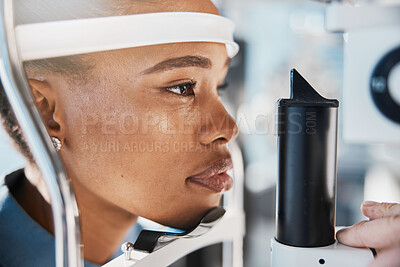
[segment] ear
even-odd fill
[[[64,110],[63,112],[61,101],[57,92],[47,81],[41,81],[34,79],[28,79],[29,84],[31,88],[35,101],[36,105],[41,113],[43,120],[50,135],[56,137],[64,144],[65,134],[65,121]]]

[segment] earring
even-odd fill
[[[56,150],[56,151],[60,151],[60,150],[62,146],[62,144],[60,140],[56,137],[51,137],[51,139]]]

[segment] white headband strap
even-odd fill
[[[237,54],[239,47],[233,40],[234,23],[228,19],[217,15],[193,12],[162,12],[133,15],[106,17],[39,23],[16,26],[16,36],[19,46],[20,56],[23,61],[65,56],[125,48],[169,43],[192,42],[213,42],[226,44],[227,54],[231,58]]]

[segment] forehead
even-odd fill
[[[141,13],[162,12],[200,12],[214,14],[219,15],[219,11],[215,6],[210,0],[141,0],[137,1],[127,0],[129,1],[122,0],[121,3],[128,2],[128,13],[135,14]]]
[[[219,14],[218,10],[210,0],[67,0],[22,0],[18,1],[14,1],[15,16],[16,24],[24,24],[51,21],[66,20],[110,16],[126,15],[157,12],[198,12],[214,14]]]
[[[206,58],[210,60],[213,68],[223,68],[227,60],[228,56],[226,50],[225,44],[205,42],[189,42],[185,43],[179,43],[155,45],[131,48],[117,50],[97,53],[93,54],[93,59],[99,69],[108,69],[114,67],[128,70],[138,73],[142,72],[151,67],[161,62],[169,59],[190,56],[197,56]]]

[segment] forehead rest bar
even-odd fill
[[[160,44],[188,42],[212,42],[225,44],[229,58],[235,57],[240,48],[233,40],[234,25],[232,21],[221,16],[211,14],[194,12],[162,12],[142,14],[94,18],[48,22],[20,25],[15,28],[16,36],[21,61],[25,61],[82,54],[103,51]]]

